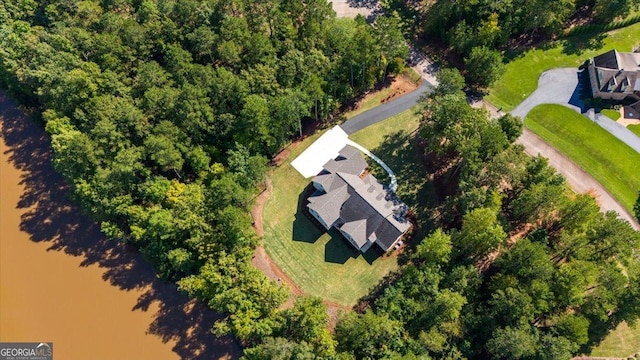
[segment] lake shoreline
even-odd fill
[[[50,138],[37,123],[31,120],[5,92],[0,91],[0,203],[1,207],[0,228],[0,341],[39,341],[54,342],[54,357],[62,359],[163,359],[186,358],[190,359],[239,358],[242,350],[233,337],[216,338],[209,330],[219,316],[202,304],[189,299],[171,283],[158,280],[152,266],[132,247],[106,239],[95,222],[91,221],[69,198],[68,187],[52,167]]]

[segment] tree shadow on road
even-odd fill
[[[31,120],[5,92],[0,91],[0,113],[1,135],[8,149],[9,166],[13,166],[23,173],[20,183],[25,189],[17,205],[18,209],[28,209],[21,217],[20,229],[30,235],[32,241],[49,243],[48,250],[57,251],[82,258],[81,267],[98,266],[104,270],[103,280],[124,291],[135,290],[144,291],[131,311],[147,311],[152,303],[157,302],[160,307],[147,331],[159,337],[163,342],[176,341],[173,351],[181,358],[196,359],[210,359],[224,357],[239,358],[241,350],[234,337],[215,338],[210,331],[213,323],[222,317],[202,304],[192,300],[178,291],[175,285],[157,279],[153,267],[133,248],[106,238],[101,232],[98,225],[85,214],[69,198],[69,187],[51,165],[52,153],[50,138],[38,124]]]

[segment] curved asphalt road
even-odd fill
[[[565,177],[572,188],[579,193],[594,191],[602,211],[616,211],[620,217],[628,221],[636,230],[640,230],[640,225],[636,220],[600,183],[565,156],[529,130],[524,129],[523,134],[517,141],[525,147],[525,151],[534,157],[539,154],[549,159],[549,164]],[[557,104],[565,106],[582,114],[585,107],[581,101],[584,84],[579,81],[581,74],[574,68],[558,68],[541,73],[538,83],[538,88],[510,113],[523,119],[535,106],[543,104]],[[592,109],[587,112],[586,116],[635,150],[640,152],[640,139],[624,126],[601,114],[595,114]],[[494,116],[503,115],[498,112]]]
[[[423,95],[429,93],[433,87],[432,85],[425,80],[423,80],[420,86],[412,92],[369,110],[354,117],[341,124],[340,127],[349,135],[350,135],[360,130],[404,111],[410,108],[418,103]]]

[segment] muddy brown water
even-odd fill
[[[198,303],[191,302],[171,284],[157,280],[152,269],[135,250],[108,240],[100,232],[97,225],[88,219],[68,198],[67,185],[52,169],[50,141],[39,125],[28,118],[4,92],[0,92],[0,341],[53,342],[54,359],[232,359],[240,357],[240,348],[232,338],[215,338],[209,331],[217,315]]]

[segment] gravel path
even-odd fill
[[[354,18],[358,15],[363,15],[366,19],[379,10],[379,5],[376,1],[364,2],[366,1],[342,0],[332,0],[332,5],[333,9],[336,13],[337,18],[343,17]]]

